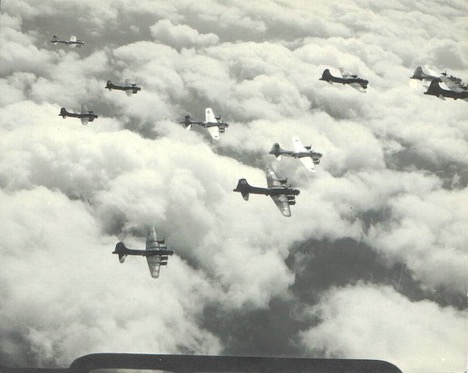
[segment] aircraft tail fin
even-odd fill
[[[274,143],[272,147],[270,153],[271,154],[272,154],[280,161],[282,157],[281,155],[283,150],[280,146],[279,143]]]
[[[432,80],[429,86],[427,91],[423,94],[433,95],[437,96],[437,97],[441,95],[442,91],[442,90],[437,80],[435,79],[433,80]]]
[[[240,192],[243,198],[247,201],[249,200],[249,193],[252,187],[249,185],[246,179],[239,179],[237,187],[232,191],[239,192]]]
[[[108,80],[105,88],[111,90],[112,90],[113,86],[113,83],[109,80]]]
[[[67,111],[64,107],[62,107],[60,112],[59,116],[62,116],[63,119],[65,119],[69,113]]]
[[[323,80],[329,82],[331,82],[332,76],[329,70],[330,69],[325,69],[323,73],[321,78],[318,80]]]
[[[181,123],[184,124],[185,128],[189,130],[191,129],[192,123],[192,122],[191,118],[189,114],[186,114],[184,118],[184,121],[179,123]]]
[[[56,44],[57,44],[58,40],[57,36],[54,35],[51,41],[51,43]]]
[[[123,242],[118,242],[116,246],[114,251],[113,254],[118,254],[120,263],[124,263],[127,256],[128,255],[124,253],[127,249],[124,244]]]
[[[417,79],[421,80],[423,79],[425,74],[424,73],[421,66],[417,66],[415,71],[414,72],[412,77],[410,78],[413,79]]]

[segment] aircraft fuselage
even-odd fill
[[[162,256],[172,255],[174,253],[173,251],[164,249],[165,250],[158,250],[154,249],[148,250],[138,250],[128,249],[126,248],[118,250],[116,246],[116,250],[111,253],[116,254],[130,255],[139,256],[153,256],[157,255]]]
[[[322,80],[331,83],[351,84],[355,83],[359,84],[362,88],[366,89],[369,82],[367,80],[360,78],[353,74],[351,78],[342,78],[333,76],[327,68],[323,73],[322,77],[318,80]]]
[[[274,154],[276,156],[278,155],[290,157],[298,159],[301,158],[310,157],[315,162],[319,162],[322,156],[322,154],[320,153],[311,151],[307,152],[303,152],[285,151],[283,150],[279,152],[270,152],[270,154]]]
[[[246,189],[238,187],[232,191],[239,192],[247,192],[253,194],[260,194],[268,196],[279,195],[299,195],[300,191],[296,189],[288,187],[274,187],[270,188],[256,187],[248,185],[246,185]]]
[[[468,98],[468,91],[462,91],[460,92],[448,90],[441,88],[437,80],[433,80],[430,85],[428,89],[424,94],[431,95],[438,97],[445,97],[449,98],[467,100]]]
[[[61,116],[65,119],[66,117],[83,118],[89,118],[89,121],[93,121],[94,119],[98,118],[98,115],[94,114],[93,112],[83,113],[73,113],[69,112],[64,108],[62,108],[60,113],[59,116]]]
[[[328,79],[324,79],[322,78],[319,80],[324,80],[330,83],[332,82],[337,83],[348,84],[357,83],[364,87],[363,88],[367,87],[368,81],[364,79],[358,78],[349,78],[347,79],[338,77],[330,76],[332,77]]]
[[[109,81],[108,81],[106,86],[105,88],[110,90],[114,89],[116,90],[127,91],[131,91],[134,93],[136,93],[141,90],[141,88],[135,85],[127,86],[122,86],[116,85]]]
[[[60,44],[60,43],[64,44],[68,46],[74,46],[72,45],[80,46],[84,45],[84,42],[80,41],[68,41],[56,40],[52,40],[51,43],[56,44]]]

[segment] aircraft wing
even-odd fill
[[[292,137],[292,139],[295,153],[309,152],[308,151],[304,146],[300,140],[299,137],[296,136]],[[315,172],[315,166],[313,161],[311,157],[299,157],[300,160],[309,171],[314,172]]]
[[[449,90],[456,92],[465,92],[466,90],[462,88],[462,86],[463,84],[458,83],[449,77],[442,76],[441,79],[445,84]]]
[[[284,186],[286,183],[287,182],[282,182],[278,177],[274,171],[271,167],[267,167],[266,172],[267,182],[268,188]]]
[[[346,79],[356,78],[357,76],[353,74],[352,74],[343,68],[341,67],[340,66],[339,70],[343,78]]]
[[[74,48],[75,48],[79,45],[75,44],[75,43],[77,40],[76,36],[71,36],[68,46]]]
[[[209,132],[213,139],[219,140],[219,127],[217,126],[209,126],[211,127],[207,127],[208,132]]]
[[[302,143],[299,138],[300,137],[294,136],[293,135],[292,139],[294,150],[294,151],[298,153],[301,152],[307,152],[307,150]]]
[[[366,93],[366,90],[358,83],[352,83],[348,84],[348,85],[362,93]]]
[[[153,225],[149,231],[147,235],[146,242],[146,250],[157,249],[159,245],[157,240],[157,236],[155,227]]]
[[[206,108],[205,113],[205,122],[208,123],[216,123],[219,121],[217,121],[213,112],[211,108]]]
[[[300,160],[303,164],[309,171],[314,172],[316,171],[315,165],[311,157],[301,157]]]
[[[88,114],[87,104],[82,104],[81,107],[81,114]],[[81,122],[83,125],[87,125],[89,121],[89,118],[87,117],[83,117],[81,118]]]
[[[278,208],[284,216],[289,217],[291,216],[290,206],[288,202],[288,200],[285,194],[280,194],[282,195],[275,195],[271,196],[271,197],[275,203]]]
[[[149,269],[152,277],[158,279],[160,270],[161,262],[161,256],[157,255],[153,255],[151,256],[146,256],[147,260]],[[148,233],[146,241],[146,251],[155,250],[159,250],[159,244],[157,240],[157,236],[155,227],[153,226]]]
[[[132,86],[130,81],[129,79],[125,79],[124,84],[125,87],[130,87]],[[133,94],[133,90],[125,90],[125,91],[128,96],[132,96]]]
[[[153,278],[158,278],[160,273],[161,261],[161,257],[158,255],[154,255],[152,256],[147,256],[148,268],[149,266],[150,273]]]

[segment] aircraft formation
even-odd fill
[[[290,206],[296,205],[296,198],[301,191],[287,184],[287,178],[279,177],[270,164],[266,169],[266,175],[267,187],[251,186],[244,177],[239,179],[236,188],[232,191],[241,193],[244,200],[248,201],[251,193],[270,196],[284,217],[291,217],[291,211]],[[445,73],[435,73],[426,67],[418,66],[411,79],[421,80],[427,89],[424,94],[433,95],[441,99],[450,98],[468,101],[468,87],[460,79]],[[135,250],[127,248],[123,242],[118,242],[113,253],[118,255],[120,263],[124,263],[127,256],[144,256],[147,260],[151,276],[155,279],[159,277],[161,266],[167,266],[169,256],[173,255],[174,251],[168,249],[164,239],[158,239],[154,226],[148,232],[145,250]],[[312,150],[312,146],[304,146],[298,136],[292,136],[293,150],[284,150],[279,143],[274,143],[269,153],[275,156],[279,162],[283,156],[300,160],[308,171],[314,172],[322,157],[322,153]],[[205,121],[193,121],[189,113],[185,115],[184,120],[179,123],[184,125],[187,130],[191,129],[193,125],[197,125],[207,130],[212,139],[219,140],[220,134],[224,134],[229,125],[213,112],[212,108],[205,108]],[[335,83],[347,85],[362,93],[366,93],[369,81],[347,71],[342,67],[338,68],[342,77],[333,76],[328,68],[324,70],[320,79],[331,84]],[[66,108],[62,107],[59,114],[62,118],[72,117],[80,119],[83,126],[93,121],[99,117],[93,111],[82,105],[80,113],[69,112]],[[124,91],[129,97],[138,93],[141,89],[136,83],[132,83],[126,78],[123,85],[114,84],[109,79],[104,89]],[[71,48],[82,47],[85,43],[73,36],[68,40],[60,40],[54,35],[51,44],[64,44]]]
[[[427,67],[418,66],[410,79],[414,79],[422,81],[427,89],[427,91],[423,94],[435,96],[443,100],[446,98],[452,98],[455,100],[460,99],[468,101],[468,85],[464,84],[461,79],[447,74],[448,73],[437,73],[432,71]],[[445,86],[441,88],[440,83]]]

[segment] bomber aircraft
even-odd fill
[[[294,151],[285,150],[277,143],[274,144],[269,154],[273,154],[280,161],[282,156],[292,157],[300,160],[309,171],[315,172],[315,165],[318,165],[323,154],[313,151],[310,146],[304,146],[298,136],[293,136],[292,140],[294,148]]]
[[[463,83],[462,79],[447,74],[447,72],[437,73],[432,70],[427,66],[417,66],[417,67],[413,75],[410,79],[414,79],[419,80],[425,83],[425,87],[428,88],[429,83],[435,80],[440,83],[442,82],[446,85],[449,90],[457,92],[462,92],[468,90],[468,85]]]
[[[429,67],[425,66],[417,66],[413,74],[413,76],[409,79],[414,79],[422,81],[431,81],[435,79],[441,80],[440,78],[442,74],[437,73],[431,70]]]
[[[207,129],[210,134],[212,138],[218,140],[219,138],[219,134],[225,132],[225,129],[230,125],[227,123],[222,121],[221,116],[216,117],[213,112],[211,108],[205,108],[205,122],[196,121],[192,121],[192,120],[189,114],[186,114],[183,122],[179,122],[184,124],[186,129],[190,130],[192,125],[195,124],[199,125]]]
[[[174,251],[168,250],[164,239],[158,240],[154,225],[148,232],[146,243],[146,250],[133,250],[126,247],[123,242],[118,242],[112,254],[118,254],[120,263],[124,263],[127,255],[134,255],[145,256],[147,260],[151,276],[154,278],[158,278],[160,273],[160,267],[168,264],[168,256],[174,254]]]
[[[84,42],[80,41],[82,40],[77,40],[76,36],[71,36],[70,40],[68,41],[64,40],[60,40],[54,35],[51,41],[54,45],[61,43],[73,48],[80,47],[84,45]]]
[[[290,205],[296,205],[295,196],[300,194],[300,190],[292,188],[291,185],[287,185],[287,179],[279,179],[273,169],[267,166],[266,174],[268,188],[254,187],[248,184],[247,180],[245,178],[239,179],[237,187],[233,191],[241,193],[244,200],[248,201],[250,193],[255,194],[262,194],[271,197],[283,215],[287,217],[291,217]]]
[[[87,123],[90,122],[94,121],[94,119],[98,118],[98,115],[94,114],[94,112],[87,109],[86,105],[83,104],[81,107],[81,113],[71,113],[69,112],[64,108],[62,106],[59,116],[62,116],[64,120],[67,117],[71,117],[80,118],[83,125],[89,124]]]
[[[329,69],[325,69],[322,76],[319,80],[323,80],[329,83],[338,83],[347,84],[359,91],[359,92],[363,93],[367,92],[364,90],[367,89],[368,81],[350,73],[344,69],[340,67],[339,69],[342,76],[342,78],[336,77],[330,74]]]
[[[456,90],[448,90],[444,89],[440,86],[438,81],[434,79],[429,86],[428,90],[423,94],[431,95],[435,96],[443,100],[446,98],[453,98],[454,100],[461,99],[468,102],[468,91],[462,89]]]
[[[109,79],[105,88],[110,90],[110,91],[114,89],[119,90],[125,91],[127,95],[130,96],[137,93],[142,89],[139,87],[134,83],[130,83],[130,79],[126,79],[124,83],[124,86],[114,85]]]

